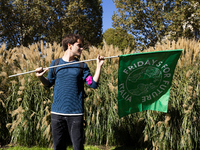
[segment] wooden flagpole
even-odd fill
[[[69,65],[79,63],[93,61],[98,59],[91,59],[89,60],[79,61],[65,64],[58,65],[45,68],[43,69],[49,69],[53,68],[58,67]],[[13,77],[26,74],[33,73],[37,71],[35,70],[31,70],[33,71],[30,71],[22,73],[11,75],[10,74],[9,78],[12,77]],[[104,57],[104,59],[115,58],[120,56],[111,56],[109,57]]]

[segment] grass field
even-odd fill
[[[114,147],[102,146],[86,146],[85,145],[84,150],[131,150],[134,148],[130,147],[118,147],[112,146]],[[54,150],[51,148],[45,148],[35,147],[31,147],[15,146],[5,146],[4,148],[0,148],[0,150]],[[73,149],[72,147],[68,147],[67,150],[73,150]]]
[[[51,148],[47,148],[33,147],[27,148],[29,147],[16,146],[12,147],[14,146],[7,146],[9,147],[0,148],[0,150],[54,150]],[[85,146],[85,150],[101,150],[101,149],[95,146]],[[72,149],[74,148],[71,147],[67,148],[67,150],[74,150]]]

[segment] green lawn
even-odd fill
[[[15,147],[9,146],[11,147],[1,148],[0,149],[1,150],[54,150],[50,148],[46,148],[32,147],[31,148],[19,146],[13,146]],[[84,149],[87,150],[102,150],[96,146],[85,146]],[[72,149],[74,148],[71,147],[67,148],[67,150],[74,150]]]
[[[90,146],[86,145],[88,146],[84,146],[84,150],[133,150],[133,147],[119,147],[111,146],[113,147],[99,146]],[[54,150],[51,148],[47,148],[33,147],[27,148],[29,147],[17,146],[7,146],[3,148],[0,148],[0,150]],[[67,150],[73,150],[73,149],[72,147],[68,147]],[[134,149],[137,150],[141,150],[139,149]]]

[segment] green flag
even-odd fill
[[[120,118],[129,114],[146,110],[152,110],[164,112],[167,112],[168,106],[168,98],[169,100],[171,82],[173,77],[174,70],[181,53],[182,53],[182,50],[170,50],[166,51],[159,51],[134,54],[120,55],[119,58],[118,86],[118,113]]]

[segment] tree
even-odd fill
[[[123,51],[126,48],[134,49],[135,45],[134,46],[135,41],[133,36],[132,35],[127,33],[126,30],[121,29],[123,28],[118,28],[114,29],[110,28],[111,29],[107,29],[103,34],[103,37],[105,41],[108,45],[112,45],[111,44],[118,47],[119,49]]]
[[[192,1],[190,0],[183,0],[185,1],[179,0],[134,0],[136,1],[128,0],[114,0],[115,5],[118,9],[116,13],[112,16],[113,23],[113,27],[121,27],[132,34],[136,40],[136,46],[140,49],[144,49],[145,47],[154,46],[158,42],[162,42],[163,37],[169,35],[173,35],[172,38],[184,36],[193,36],[188,34],[190,32],[186,32],[186,29],[183,29],[183,24],[189,20],[195,25],[195,28],[199,29],[200,25],[197,17],[191,17],[192,15],[196,16],[198,11],[199,7],[194,8],[194,4],[200,6],[197,0]]]
[[[1,3],[0,10],[0,43],[5,42],[7,46],[7,48],[11,48],[20,45],[28,46],[29,44],[43,40],[44,42],[48,42],[53,43],[54,41],[60,43],[62,39],[65,34],[74,33],[81,34],[87,41],[93,45],[96,45],[101,42],[102,38],[102,13],[101,0],[53,0],[5,0],[0,2]]]

